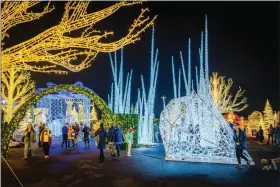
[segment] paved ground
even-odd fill
[[[78,186],[111,187],[121,187],[125,186],[134,187],[148,186],[163,187],[204,186],[225,186],[280,187],[280,171],[265,172],[261,170],[259,160],[266,157],[271,158],[280,156],[280,147],[269,145],[260,145],[253,141],[249,141],[249,152],[256,162],[256,166],[249,168],[237,169],[232,165],[213,164],[205,163],[173,162],[164,160],[164,151],[162,146],[151,148],[141,148],[133,149],[133,157],[126,157],[123,151],[120,162],[112,159],[109,152],[105,152],[105,164],[99,163],[98,158],[99,153],[97,149],[92,147],[88,148],[84,148],[82,141],[76,150],[66,151],[57,144],[51,147],[51,158],[48,160],[44,159],[42,151],[36,150],[36,156],[28,159],[27,161],[23,159],[23,148],[14,148],[10,150],[10,154],[8,162],[24,185],[26,187],[74,187]],[[20,186],[4,162],[1,162],[1,182],[3,187],[13,187]]]

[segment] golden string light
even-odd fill
[[[140,1],[132,2],[121,2],[99,11],[91,13],[86,12],[89,2],[83,2],[78,1],[74,2],[66,2],[65,9],[61,22],[57,25],[48,29],[31,39],[6,49],[2,50],[2,71],[7,71],[12,65],[21,70],[26,70],[39,72],[65,74],[69,71],[77,72],[89,67],[91,63],[100,52],[112,52],[121,48],[140,39],[140,34],[144,32],[147,28],[153,24],[157,16],[151,18],[143,16],[149,9],[142,9],[141,13],[137,19],[135,19],[126,36],[116,41],[109,43],[102,43],[100,40],[108,36],[113,34],[113,32],[103,32],[92,29],[93,25],[111,15],[123,6],[130,6],[141,3]],[[31,1],[32,2],[4,2],[2,13],[2,28],[6,28],[1,31],[2,36],[8,36],[7,31],[14,26],[18,24],[38,19],[47,13],[52,11],[55,8],[50,8],[50,3],[47,4],[42,12],[38,13],[27,12],[29,8],[34,6],[39,3]],[[72,32],[80,29],[84,29],[80,37],[73,37],[69,36]],[[72,62],[81,56],[86,58],[79,64],[72,64]]]
[[[35,82],[31,80],[31,77],[29,72],[25,71],[21,71],[15,68],[11,68],[7,71],[3,73],[2,74],[1,96],[2,98],[4,103],[1,103],[1,109],[5,114],[5,119],[3,119],[9,123],[13,116],[13,115],[18,109],[20,107],[31,97],[35,90]]]
[[[219,76],[218,77],[218,73],[214,72],[213,73],[210,79],[211,91],[211,95],[212,99],[217,107],[220,111],[222,113],[226,113],[230,111],[234,112],[238,112],[242,111],[248,107],[247,103],[246,105],[247,99],[245,97],[241,99],[245,91],[244,89],[243,92],[239,86],[239,88],[237,92],[234,97],[230,92],[230,88],[231,89],[233,83],[232,79],[225,80],[225,77]]]

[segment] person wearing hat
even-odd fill
[[[130,128],[126,134],[125,136],[125,140],[127,144],[127,156],[131,156],[131,148],[133,141],[133,134],[134,132],[132,128]]]
[[[44,151],[45,157],[45,158],[49,158],[49,149],[51,145],[52,141],[51,135],[50,131],[47,126],[45,126],[43,131],[42,132],[40,137],[40,141],[42,145]]]

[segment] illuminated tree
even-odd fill
[[[90,121],[92,122],[93,121],[97,121],[98,120],[96,110],[93,102],[91,106],[92,108],[90,114]]]
[[[18,109],[20,107],[29,99],[34,92],[35,90],[35,82],[30,79],[31,78],[30,73],[25,71],[21,71],[15,68],[11,68],[6,71],[7,72],[2,73],[2,78],[1,83],[2,81],[1,90],[1,96],[4,101],[3,102],[5,103],[1,103],[1,109],[5,114],[5,119],[3,119],[9,123],[13,116],[13,115]]]
[[[221,76],[218,76],[218,73],[214,72],[213,73],[210,79],[211,91],[211,95],[214,102],[217,107],[220,111],[222,113],[226,113],[230,111],[237,112],[238,112],[242,111],[248,107],[249,106],[245,103],[247,102],[247,98],[242,98],[245,91],[244,89],[243,92],[239,86],[239,88],[237,92],[234,97],[230,92],[230,90],[233,84],[233,82],[231,78],[226,81],[225,77]]]
[[[274,125],[274,118],[273,111],[268,99],[267,99],[263,113],[263,117],[264,125],[265,129],[268,129],[270,125]]]
[[[250,125],[250,129],[254,130],[258,130],[260,126],[261,127],[264,128],[263,123],[263,116],[261,112],[255,111],[250,115],[248,116],[248,120]]]
[[[122,1],[102,10],[91,13],[87,13],[87,8],[90,1],[72,1],[66,3],[63,16],[59,24],[52,27],[32,38],[28,40],[8,48],[2,50],[2,71],[5,72],[13,66],[17,67],[18,70],[28,70],[37,72],[66,74],[69,71],[77,72],[90,66],[91,61],[95,59],[99,52],[112,52],[138,40],[141,33],[154,23],[156,16],[151,19],[143,14],[149,10],[144,8],[138,18],[134,20],[126,36],[118,40],[111,43],[102,43],[101,40],[114,33],[112,32],[102,32],[94,29],[93,25],[111,15],[122,7],[129,6],[142,2],[126,2]],[[1,29],[2,41],[8,37],[8,30],[19,24],[35,20],[54,10],[54,7],[50,7],[50,2],[45,6],[43,11],[38,13],[34,13],[29,9],[40,3],[37,1],[32,1],[20,2],[6,1],[1,3],[2,7],[1,14],[2,18]],[[79,37],[71,37],[72,32],[84,29]],[[84,57],[80,64],[72,63],[79,57]]]

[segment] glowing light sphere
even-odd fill
[[[212,101],[205,99],[194,93],[187,96],[171,100],[167,106],[165,107],[160,116],[160,122],[159,126],[166,154],[166,160],[174,160],[187,161],[202,162],[225,163],[231,164],[236,163],[235,151],[233,139],[233,132],[221,114],[217,109]]]

